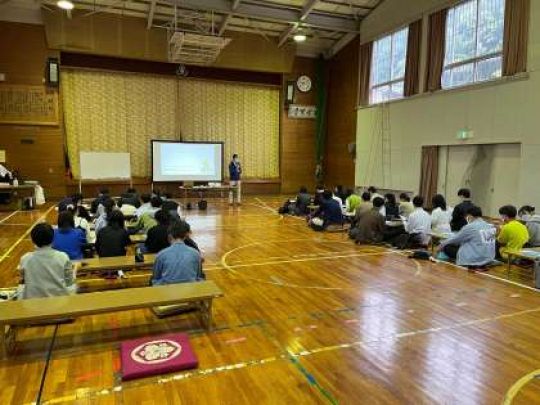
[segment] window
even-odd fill
[[[446,26],[446,41],[445,58],[442,82],[442,88],[451,88],[498,78],[502,76],[502,57],[504,28],[505,0],[469,0],[448,10]]]
[[[406,60],[408,37],[408,27],[384,37],[374,42],[373,50],[370,85],[370,104],[374,104],[396,99],[403,98],[404,94],[404,84]]]

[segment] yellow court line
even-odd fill
[[[37,224],[43,221],[47,216],[55,207],[53,204],[40,218],[39,218],[32,224],[30,226],[18,240],[1,256],[0,257],[0,263],[2,263],[10,254],[30,233],[33,227]]]
[[[514,399],[524,386],[536,378],[540,377],[540,368],[527,374],[514,383],[511,388],[507,392],[503,400],[502,405],[511,405]]]
[[[13,212],[0,220],[0,224],[4,223],[7,220],[19,212],[21,211],[19,210],[17,210]]]

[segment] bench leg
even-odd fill
[[[6,357],[14,351],[16,344],[16,327],[8,325],[3,325],[0,335],[0,357]]]
[[[213,327],[212,314],[212,299],[208,299],[210,300],[203,301],[201,311],[202,309],[202,314],[203,322],[208,332],[211,332]]]

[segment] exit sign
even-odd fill
[[[474,132],[471,130],[466,129],[462,129],[457,132],[457,136],[456,136],[458,140],[466,140],[474,137]]]

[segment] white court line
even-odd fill
[[[16,214],[20,212],[20,210],[17,210],[15,211],[9,215],[4,218],[0,220],[0,224],[2,224],[7,220]]]

